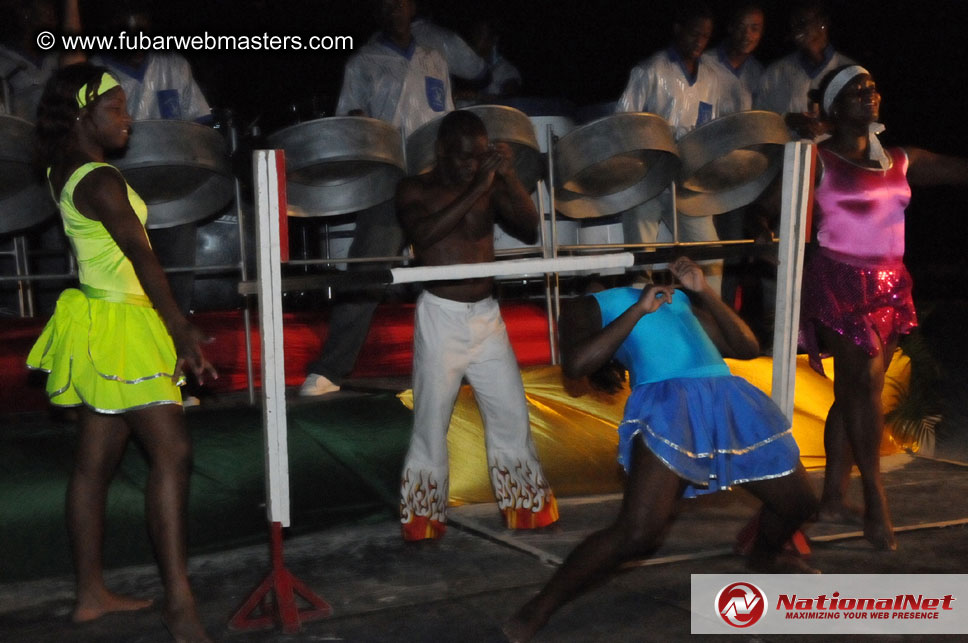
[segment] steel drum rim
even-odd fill
[[[616,215],[629,209],[648,202],[657,197],[671,186],[671,178],[669,183],[653,181],[640,181],[617,192],[597,197],[591,197],[563,188],[556,189],[556,209],[566,216],[575,219],[593,218]],[[662,161],[675,165],[676,157],[663,156]],[[662,169],[664,173],[671,177],[675,167]]]
[[[594,198],[564,189],[556,189],[556,209],[568,218],[575,219],[595,218],[616,215],[638,205],[651,201],[664,191],[668,186],[651,186],[643,180],[616,193]],[[627,204],[634,201],[632,206]]]
[[[791,140],[788,129],[782,117],[777,113],[764,110],[751,110],[728,114],[701,125],[684,136],[678,143],[679,153],[682,164],[679,173],[679,183],[683,182],[711,162],[723,156],[722,154],[713,156],[708,145],[700,145],[708,138],[719,140],[738,139],[736,124],[737,121],[756,121],[761,125],[754,129],[744,128],[742,133],[753,136],[742,140],[743,144],[728,148],[730,152],[758,145],[783,145]]]
[[[55,214],[57,209],[46,181],[41,176],[33,171],[34,153],[33,138],[34,123],[14,115],[2,114],[0,118],[0,131],[5,135],[0,138],[0,163],[26,168],[24,177],[37,176],[34,180],[12,182],[11,189],[4,198],[0,199],[0,235],[27,229],[45,221]]]
[[[156,156],[127,159],[131,150],[130,141],[139,139],[129,138],[129,146],[125,151],[124,155],[112,160],[112,164],[121,169],[141,169],[153,167],[165,167],[169,165],[180,167],[194,167],[205,169],[224,176],[231,176],[231,166],[228,155],[228,148],[222,135],[217,131],[207,126],[192,122],[169,119],[152,119],[133,122],[131,137],[145,138],[138,131],[167,130],[186,130],[191,132],[191,136],[184,136],[167,137],[166,143],[173,144],[180,152],[192,153],[190,157],[169,163],[159,163]],[[198,141],[204,141],[206,145],[200,145]]]
[[[556,183],[560,186],[571,180],[580,172],[618,155],[645,150],[668,153],[678,157],[679,151],[666,121],[656,114],[645,112],[622,112],[605,116],[576,127],[559,139],[555,149],[556,171]],[[614,124],[624,121],[638,123],[649,122],[657,128],[649,134],[658,140],[649,142],[654,146],[649,148],[631,147],[600,154],[590,154],[587,148],[595,137],[589,132],[595,132],[607,125],[609,130],[615,130]],[[571,144],[577,148],[574,154],[565,154]]]
[[[162,229],[201,221],[221,211],[232,202],[234,197],[233,178],[227,145],[221,132],[196,122],[168,119],[149,119],[134,122],[128,146],[123,157],[110,159],[148,205],[147,228]],[[190,169],[199,178],[186,184],[173,183],[179,188],[186,187],[185,191],[172,189],[161,193],[148,187],[165,181],[165,171]]]
[[[522,117],[530,123],[530,118],[523,112],[519,110],[508,106],[498,105],[476,105],[465,109],[483,118],[482,114],[494,113],[503,114],[517,118]],[[540,149],[533,125],[521,131],[522,136],[511,139],[504,138],[499,140],[510,143],[513,142],[523,146],[530,147],[536,151],[540,151]]]
[[[547,133],[546,129],[549,124],[552,128],[552,133],[556,140],[560,140],[560,138],[571,132],[577,126],[574,120],[570,116],[562,115],[551,115],[533,116],[529,115],[528,117],[532,124],[541,154],[545,155],[549,152],[546,148],[547,141],[546,137]],[[557,125],[561,125],[564,131],[559,134],[555,132]]]
[[[10,197],[0,201],[0,235],[16,232],[30,228],[49,219],[57,212],[57,208],[53,201],[49,189],[39,182],[21,190]]]
[[[287,171],[296,171],[325,163],[336,163],[348,161],[367,161],[389,165],[405,171],[403,142],[398,128],[385,121],[365,116],[333,116],[306,121],[285,127],[269,135],[266,140],[270,145],[285,150],[287,154]],[[320,129],[336,129],[337,133],[348,131],[344,126],[351,123],[355,126],[363,125],[374,130],[382,130],[379,136],[370,136],[368,143],[380,143],[354,152],[340,151],[325,157],[326,150],[321,148],[318,140],[312,140],[304,133]],[[301,155],[302,149],[312,147],[318,152],[322,152],[324,156]],[[349,137],[337,137],[340,143],[345,143]],[[329,141],[333,141],[334,133],[328,132]],[[291,141],[298,141],[297,145],[287,144]]]
[[[651,201],[668,189],[671,185],[671,179],[669,184],[655,181],[640,181],[620,191],[598,197],[591,197],[562,188],[556,190],[556,209],[566,216],[575,219],[596,218],[617,215],[629,209]],[[676,157],[663,156],[662,161],[673,164],[677,161]],[[663,168],[663,172],[670,176],[674,173],[674,168]]]
[[[278,137],[285,132],[313,127],[314,128],[321,122],[333,123],[344,122],[368,122],[379,128],[383,128],[399,132],[398,128],[386,121],[371,117],[360,115],[355,116],[345,115],[341,116],[330,116],[306,120],[283,127],[266,136],[268,141]]]
[[[791,139],[783,117],[772,111],[750,110],[722,116],[691,131],[678,142],[682,163],[677,179],[677,210],[687,216],[706,216],[719,214],[743,207],[754,201],[775,178],[782,164],[782,146]],[[716,190],[702,190],[685,187],[687,183],[707,166],[740,151],[753,151],[754,146],[767,149],[757,151],[768,161],[765,170],[753,178]]]
[[[653,199],[672,185],[679,163],[678,150],[668,123],[658,115],[646,112],[622,112],[605,116],[579,126],[558,140],[555,152],[557,209],[570,218],[593,218],[615,215]],[[564,187],[581,174],[609,160],[625,155],[636,154],[640,159],[643,152],[653,156],[644,174],[634,182],[611,192],[599,194],[583,194]]]
[[[360,176],[346,183],[330,186],[314,186],[292,182],[287,189],[287,198],[290,209],[288,216],[311,218],[332,217],[358,212],[376,206],[393,198],[393,192],[397,184],[404,176],[403,170],[395,167],[397,171],[393,176],[388,172],[372,173]],[[374,184],[370,189],[363,191],[367,198],[358,198],[353,201],[340,201],[338,196],[358,192],[361,186],[365,188],[369,184]],[[330,193],[336,194],[337,198],[329,197]],[[326,206],[318,206],[321,201]]]
[[[0,113],[0,132],[7,134],[8,124],[14,124],[21,131],[14,131],[12,137],[5,136],[0,139],[0,160],[12,162],[23,162],[30,165],[33,158],[33,145],[27,145],[25,149],[22,145],[10,145],[6,143],[17,142],[17,137],[24,136],[28,138],[26,142],[30,143],[34,128],[34,124],[20,117]],[[19,152],[25,150],[24,154],[14,154],[11,152]]]
[[[148,216],[146,224],[147,229],[162,229],[202,221],[224,210],[234,199],[232,181],[220,177],[217,181],[209,180],[202,183],[194,190],[178,199],[148,204]]]
[[[266,138],[271,146],[283,149],[286,153],[288,200],[293,209],[292,216],[326,217],[361,211],[392,199],[397,182],[405,175],[405,161],[402,137],[398,128],[383,120],[362,116],[335,116],[309,120],[282,128]],[[336,184],[316,184],[292,178],[295,173],[309,169],[351,162],[366,163],[368,167]]]
[[[754,180],[742,184],[728,190],[717,192],[698,192],[677,186],[676,201],[678,213],[688,216],[709,216],[721,214],[743,207],[755,201],[777,176],[781,168],[780,166],[772,166]]]

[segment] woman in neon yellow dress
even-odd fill
[[[113,594],[104,584],[102,556],[106,497],[109,483],[132,434],[145,449],[151,467],[146,492],[148,523],[165,589],[163,620],[177,641],[210,641],[199,619],[187,577],[186,510],[192,456],[178,386],[188,368],[200,379],[218,376],[200,350],[205,335],[187,321],[178,308],[145,233],[146,206],[114,167],[104,162],[106,152],[125,147],[131,128],[124,91],[105,69],[82,63],[60,69],[48,83],[38,109],[37,135],[41,156],[49,166],[48,179],[79,266],[80,289],[68,289],[59,297],[55,311],[28,357],[28,366],[49,372],[47,390],[53,405],[78,407],[79,427],[74,467],[68,491],[67,510],[77,582],[77,602],[71,618],[77,622],[90,621],[110,612],[142,609],[151,601]]]

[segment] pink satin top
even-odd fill
[[[888,170],[862,167],[828,150],[820,148],[819,153],[824,165],[822,180],[815,191],[816,238],[823,248],[854,257],[902,260],[904,252],[904,214],[911,197],[911,190],[906,178],[908,156],[900,147],[886,150],[893,162]]]

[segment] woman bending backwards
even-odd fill
[[[564,374],[573,378],[595,374],[615,358],[629,371],[631,391],[619,429],[619,461],[628,472],[621,510],[614,524],[589,536],[569,556],[538,595],[521,608],[503,628],[511,641],[527,641],[544,625],[557,608],[625,560],[647,556],[657,548],[680,497],[713,492],[740,485],[763,501],[759,530],[748,563],[752,570],[764,572],[814,572],[803,560],[783,550],[783,545],[817,507],[787,420],[771,400],[745,380],[731,375],[721,355],[749,360],[759,354],[758,342],[750,329],[709,287],[700,268],[688,258],[679,258],[670,267],[686,292],[663,286],[612,289],[577,299],[563,311],[560,327]]]
[[[41,156],[49,166],[48,179],[79,267],[80,288],[63,291],[48,324],[28,356],[28,366],[49,372],[46,388],[52,404],[79,408],[79,426],[74,467],[68,488],[67,511],[77,586],[74,622],[90,621],[110,612],[144,609],[151,601],[111,593],[102,578],[105,508],[108,486],[132,434],[144,447],[150,466],[146,495],[148,525],[165,589],[163,621],[176,641],[210,641],[198,617],[187,574],[186,510],[192,455],[178,387],[184,369],[189,369],[199,378],[218,375],[199,349],[205,336],[181,315],[145,233],[146,205],[114,167],[104,162],[106,152],[125,147],[132,127],[124,91],[104,69],[83,63],[59,69],[47,84],[38,111],[37,133]]]

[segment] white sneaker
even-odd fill
[[[341,386],[335,384],[326,377],[318,374],[313,373],[308,375],[301,387],[298,394],[302,397],[311,397],[320,396],[339,391]]]

